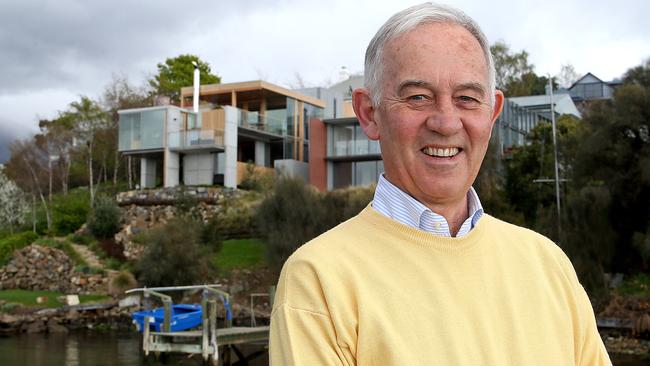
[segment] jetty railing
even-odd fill
[[[253,322],[253,327],[232,327],[232,312],[230,306],[230,294],[218,288],[219,284],[208,285],[137,288],[126,291],[127,294],[142,292],[145,300],[145,309],[150,310],[150,299],[154,297],[159,299],[163,303],[164,315],[161,332],[157,332],[150,329],[151,320],[149,316],[144,316],[143,343],[143,351],[147,357],[151,351],[159,355],[166,352],[175,352],[193,354],[201,354],[205,362],[210,360],[216,365],[219,360],[219,345],[224,346],[224,365],[230,364],[230,347],[234,348],[236,344],[255,342],[268,342],[269,326],[256,327]],[[202,290],[202,330],[171,331],[171,326],[173,309],[171,296],[165,294],[162,292],[179,291],[186,291],[189,290]],[[217,303],[215,298],[220,299],[225,309],[224,329],[217,329]],[[184,343],[177,343],[177,339],[183,339]],[[273,300],[273,288],[270,295]]]

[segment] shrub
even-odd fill
[[[87,234],[73,234],[70,236],[70,240],[74,243],[84,245],[88,245],[94,240],[93,237]]]
[[[112,278],[109,283],[109,288],[108,290],[111,295],[116,296],[122,295],[126,290],[131,289],[137,287],[137,282],[134,276],[131,272],[127,271],[122,271]]]
[[[14,234],[6,237],[0,240],[0,265],[4,265],[10,260],[12,255],[14,251],[22,248],[30,244],[35,241],[38,237],[38,235],[30,231],[26,231],[28,232],[23,232]]]
[[[212,273],[210,248],[201,242],[201,224],[186,217],[179,217],[171,220],[164,226],[152,229],[146,232],[144,240],[146,246],[140,258],[136,263],[134,270],[139,282],[146,286],[166,286],[185,285],[206,282]]]
[[[322,232],[324,223],[322,220],[323,216],[323,209],[319,195],[312,187],[308,186],[301,180],[290,178],[282,178],[277,180],[271,195],[263,201],[258,210],[257,221],[260,232],[264,235],[267,246],[267,257],[271,268],[279,272],[284,262],[298,247]]]
[[[53,232],[57,235],[65,235],[72,233],[78,229],[87,221],[87,217],[90,210],[88,190],[79,188],[71,191],[66,195],[57,195],[53,198],[52,211],[52,216]]]
[[[273,186],[274,177],[274,173],[265,171],[261,169],[256,168],[256,165],[252,162],[248,162],[246,166],[246,170],[240,184],[240,188],[246,190],[250,190],[260,192],[265,192],[271,190]]]
[[[88,218],[88,228],[93,235],[98,238],[109,238],[119,231],[120,227],[120,223],[121,211],[115,202],[111,199],[105,196],[100,196],[95,201],[92,212]]]
[[[267,259],[273,269],[279,271],[286,260],[298,247],[320,234],[357,214],[371,201],[374,193],[374,187],[354,188],[333,191],[321,194],[300,180],[291,178],[282,178],[277,181],[273,191],[261,204],[257,213],[256,220],[260,234],[264,237],[267,244]]]

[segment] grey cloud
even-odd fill
[[[184,42],[188,29],[200,29],[203,24],[217,23],[220,18],[242,12],[253,7],[265,7],[264,2],[212,2],[142,1],[119,0],[102,2],[90,1],[39,1],[12,0],[3,3],[0,17],[0,94],[12,93],[62,85],[72,88],[88,81],[79,79],[106,72],[136,72],[144,70],[132,70],[141,59],[150,59],[156,55],[175,56],[165,51],[175,49]]]

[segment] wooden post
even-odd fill
[[[163,332],[171,332],[171,321],[172,311],[171,300],[167,299],[163,299],[164,316],[163,327]]]
[[[207,295],[208,294],[204,293],[201,303],[202,311],[202,351],[203,361],[207,361],[209,357],[208,348],[209,344],[208,343],[208,334],[209,330],[208,317],[208,304]]]

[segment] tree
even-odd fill
[[[579,76],[572,64],[567,63],[567,64],[562,65],[560,72],[555,78],[560,86],[565,88],[569,88],[574,82],[578,80]]]
[[[115,148],[118,142],[119,118],[118,111],[122,109],[136,108],[150,106],[153,104],[151,91],[143,87],[139,88],[130,84],[128,78],[124,76],[113,75],[111,83],[107,85],[102,96],[101,103],[109,115],[109,121],[106,133],[108,139],[112,144],[113,150],[103,150],[113,155],[113,167],[112,178],[114,187],[117,183],[120,166],[120,155],[118,149]],[[131,163],[131,156],[126,156],[127,162],[127,177],[130,177]],[[131,180],[127,178],[130,187]]]
[[[534,73],[534,65],[529,63],[527,51],[523,50],[517,53],[512,53],[508,45],[501,41],[498,41],[489,48],[492,53],[494,58],[495,67],[496,87],[504,92],[507,97],[513,97],[531,95],[541,95],[545,94],[545,89],[548,82],[548,78],[544,76],[539,76]],[[554,89],[558,84],[554,83]]]
[[[646,63],[628,71],[625,78],[626,82],[617,88],[611,101],[598,101],[591,104],[584,117],[584,123],[589,129],[580,141],[574,166],[574,190],[589,186],[604,187],[610,196],[610,204],[600,212],[609,218],[607,223],[616,235],[613,240],[616,244],[611,262],[610,270],[628,273],[641,270],[643,266],[643,237],[648,230],[650,211],[647,204],[650,200],[650,139],[648,131],[650,127],[650,87],[646,85],[645,76],[650,75],[650,64]]]
[[[47,181],[46,175],[48,154],[33,140],[26,140],[22,141],[16,141],[10,145],[11,156],[5,167],[4,172],[20,187],[25,191],[29,192],[32,197],[33,218],[35,215],[35,206],[34,202],[38,195],[45,211],[48,231],[51,229],[52,222],[49,202],[46,200],[44,192],[47,186],[43,183]]]
[[[93,158],[93,150],[95,146],[95,138],[99,131],[106,128],[108,123],[108,116],[97,102],[85,96],[81,96],[79,101],[70,103],[69,108],[66,114],[73,121],[76,134],[80,139],[82,143],[86,146],[88,170],[88,178],[91,206],[94,201],[95,192],[94,185]]]
[[[53,185],[52,179],[54,175],[58,176],[60,183],[60,188],[64,195],[68,193],[70,169],[72,163],[71,158],[71,153],[75,136],[73,122],[69,115],[64,114],[60,114],[57,118],[51,120],[43,119],[39,121],[39,128],[41,133],[35,136],[38,145],[43,146],[47,153],[49,177],[49,200],[51,200]]]
[[[218,75],[212,74],[209,64],[201,60],[195,55],[187,54],[181,55],[174,58],[167,58],[165,62],[157,65],[158,72],[156,76],[148,82],[157,94],[169,96],[173,103],[180,103],[180,88],[193,85],[193,74],[194,70],[193,61],[197,63],[200,71],[201,84],[212,84],[219,83],[221,79]]]
[[[11,234],[13,234],[15,227],[23,224],[28,208],[23,191],[12,181],[5,175],[2,169],[0,169],[0,224],[8,226]]]

